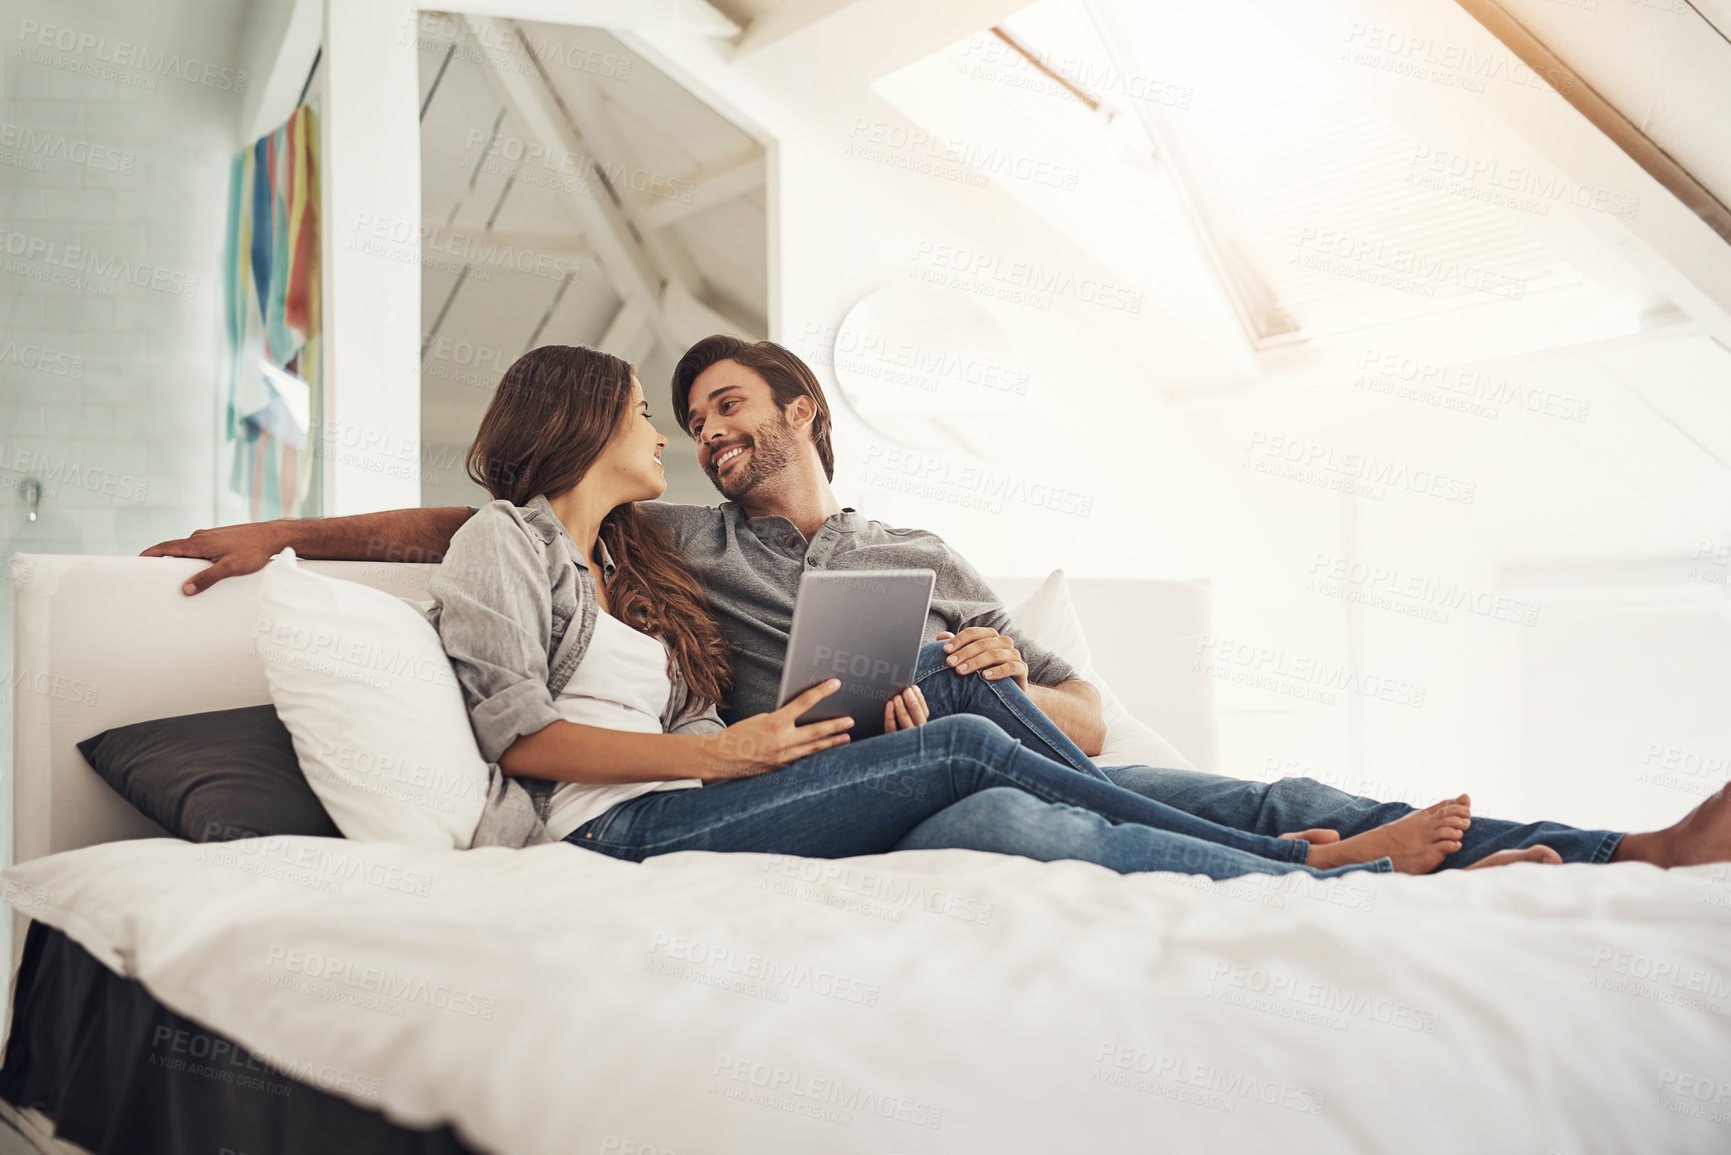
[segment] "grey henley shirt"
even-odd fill
[[[709,507],[650,501],[637,506],[664,531],[705,590],[710,608],[732,649],[733,688],[720,714],[726,723],[774,709],[801,574],[808,568],[843,571],[928,568],[937,576],[922,640],[929,643],[940,630],[955,633],[972,626],[986,626],[1012,638],[1028,665],[1030,682],[1050,687],[1079,676],[1068,663],[1015,627],[1003,605],[975,569],[934,532],[888,526],[847,508],[828,518],[814,540],[807,541],[790,520],[780,517],[746,518],[736,502]]]

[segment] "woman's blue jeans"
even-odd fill
[[[685,850],[768,852],[818,858],[837,858],[888,852],[924,821],[962,799],[1002,790],[1045,804],[1029,811],[1023,836],[1012,853],[1043,859],[1049,846],[1067,844],[1077,823],[1087,823],[1094,835],[1087,859],[1121,872],[1174,871],[1220,879],[1255,873],[1305,872],[1322,878],[1354,870],[1387,871],[1389,860],[1324,871],[1303,865],[1308,844],[1222,828],[1036,754],[985,717],[962,714],[934,720],[923,726],[829,749],[771,772],[685,790],[654,792],[623,802],[575,830],[566,841],[634,862],[659,854]]]
[[[923,647],[916,678],[934,718],[967,713],[989,719],[1028,748],[1080,771],[1223,827],[1268,835],[1318,828],[1335,829],[1346,839],[1411,814],[1414,807],[1352,795],[1303,776],[1265,783],[1188,770],[1131,765],[1098,767],[1039,710],[1012,679],[987,680],[976,673],[957,675],[946,664],[940,643]],[[1032,799],[993,794],[967,798],[923,823],[898,844],[898,850],[956,846],[1003,853],[1024,853],[1018,848],[1034,836],[1040,839],[1040,857],[1096,860],[1091,848],[1098,831],[1079,815],[1060,823],[1043,822]],[[1440,869],[1465,867],[1496,851],[1546,845],[1557,851],[1565,862],[1605,863],[1623,838],[1619,832],[1580,829],[1553,822],[1519,823],[1474,815],[1460,851],[1448,856]]]

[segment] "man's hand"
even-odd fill
[[[284,547],[292,546],[301,558],[328,560],[375,560],[388,562],[439,563],[456,532],[471,516],[468,506],[387,511],[330,518],[288,518],[195,531],[189,538],[160,543],[143,551],[141,556],[169,556],[203,558],[217,563],[193,576],[182,588],[186,595],[196,594],[223,579],[255,572]]]
[[[888,733],[915,728],[929,720],[929,709],[921,691],[917,685],[910,685],[885,704],[884,732]]]
[[[700,772],[694,776],[707,781],[751,776],[774,770],[807,755],[848,742],[850,736],[843,732],[855,723],[846,717],[797,726],[796,719],[824,698],[840,690],[841,680],[831,679],[800,694],[778,710],[749,717],[721,731],[703,736],[699,741],[702,752]]]
[[[968,627],[959,634],[939,632],[935,640],[944,641],[948,664],[958,675],[979,672],[989,680],[1010,677],[1025,693],[1028,689],[1028,668],[1014,642],[1007,636],[987,627]]]
[[[293,543],[290,531],[292,520],[281,520],[197,530],[188,538],[163,542],[143,550],[140,556],[151,557],[173,556],[206,559],[216,563],[199,572],[183,585],[182,592],[189,596],[201,592],[223,579],[255,572],[263,567],[275,553]]]

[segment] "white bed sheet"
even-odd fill
[[[759,855],[676,854],[634,866],[564,845],[455,852],[303,837],[200,846],[164,839],[110,843],[33,860],[4,872],[4,898],[69,935],[118,973],[139,979],[161,1002],[303,1078],[418,1127],[449,1121],[477,1149],[514,1155],[875,1152],[1034,1153],[1171,1151],[1643,1153],[1731,1151],[1731,879],[1724,868],[1522,867],[1421,878],[1361,875],[1334,885],[1263,877],[1218,884],[1164,873],[1122,877],[1096,867],[945,850],[828,862]],[[152,1061],[181,1061],[187,1078],[245,1078],[204,1039],[153,1040]]]

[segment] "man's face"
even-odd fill
[[[692,384],[688,400],[688,428],[698,443],[698,462],[715,487],[728,500],[739,501],[764,482],[792,466],[798,458],[801,433],[791,425],[765,381],[754,371],[728,359],[708,367]]]

